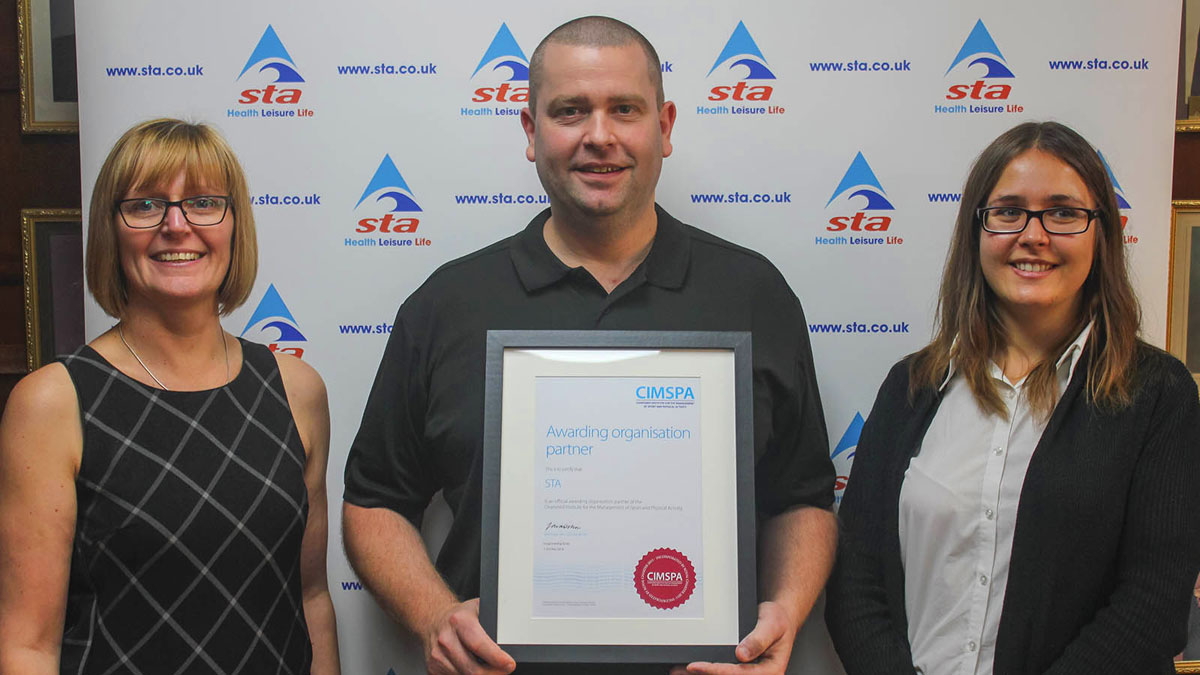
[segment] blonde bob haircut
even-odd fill
[[[125,227],[117,211],[117,202],[136,190],[167,185],[182,171],[188,192],[203,187],[229,195],[233,225],[230,264],[216,297],[219,314],[226,315],[247,301],[257,275],[257,248],[255,227],[245,175],[234,153],[223,137],[211,127],[175,119],[161,118],[140,123],[124,133],[112,148],[97,177],[90,204],[85,267],[87,285],[95,300],[106,313],[120,319],[128,302],[127,281],[120,262],[117,229]]]

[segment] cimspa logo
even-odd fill
[[[635,401],[640,407],[661,408],[679,408],[693,406],[696,401],[695,391],[692,386],[670,385],[661,386],[649,385],[640,385],[635,388]]]
[[[413,192],[389,154],[385,154],[354,207],[356,214],[360,216],[356,225],[355,233],[373,235],[378,234],[387,236],[346,237],[344,246],[357,247],[373,247],[377,246],[403,248],[415,246],[428,246],[432,243],[428,238],[415,236],[421,221],[416,214],[423,212]]]
[[[301,75],[295,62],[272,26],[268,25],[251,53],[237,79],[246,88],[241,91],[237,103],[239,107],[228,109],[227,117],[263,117],[280,118],[313,117],[314,111],[308,108],[299,108],[305,81]]]
[[[848,233],[834,236],[823,235],[814,238],[817,245],[899,245],[904,242],[900,237],[886,234],[893,221],[891,214],[895,208],[886,195],[885,190],[860,150],[856,155],[826,204],[827,211],[837,201],[837,214],[829,219],[826,231]],[[873,233],[864,236],[855,233]]]
[[[835,502],[840,503],[843,492],[848,482],[856,450],[865,421],[860,412],[856,412],[853,418],[835,447],[833,449],[830,456],[835,468]]]
[[[462,107],[459,115],[477,117],[503,115],[519,115],[520,111],[528,102],[529,62],[506,23],[502,23],[483,55],[471,76],[472,81],[478,85],[471,98],[472,103],[487,105]]]
[[[934,112],[942,114],[994,114],[1019,113],[1023,111],[1023,106],[1009,102],[1015,76],[986,26],[980,18],[974,26],[946,71],[946,77],[952,81],[942,101],[934,105]]]
[[[300,330],[297,322],[274,285],[270,284],[266,292],[240,335],[256,341],[266,343],[271,351],[291,354],[299,358],[303,356],[304,350],[300,343],[308,342]]]
[[[697,106],[697,115],[742,115],[781,114],[785,112],[782,106],[770,105],[776,80],[776,76],[763,53],[743,22],[739,21],[706,76],[715,82],[706,96],[710,104]]]
[[[1103,153],[1104,152],[1097,151],[1115,191],[1118,206],[1121,211],[1120,221],[1123,231],[1129,223],[1128,211],[1132,210],[1132,206],[1126,198],[1125,193],[1114,172],[1111,165]],[[1124,233],[1124,242],[1127,244],[1134,244],[1138,243],[1138,238],[1135,234]]]

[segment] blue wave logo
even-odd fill
[[[354,208],[356,209],[370,196],[375,195],[375,201],[380,202],[386,199],[393,200],[389,212],[419,212],[423,209],[414,201],[412,191],[388,154],[385,155]]]
[[[273,71],[275,78],[271,83],[299,83],[305,81],[298,72],[296,64],[285,47],[272,26],[268,25],[262,36],[238,76],[239,81],[250,69],[257,67],[257,72]]]
[[[472,74],[472,79],[486,66],[491,66],[491,71],[497,71],[503,68],[508,69],[508,78],[504,81],[513,82],[527,82],[529,78],[529,62],[507,25],[503,22]]]
[[[851,460],[855,455],[854,449],[857,447],[865,421],[860,412],[856,412],[854,417],[830,455],[831,459],[836,457],[849,450],[850,452],[844,457]]]
[[[886,192],[860,150],[854,159],[826,204],[826,209],[837,198],[848,192],[847,199],[858,197],[864,197],[867,201],[866,206],[861,208],[862,211],[881,210],[894,210],[894,207],[886,197]]]
[[[720,66],[728,64],[728,71],[743,67],[747,70],[741,80],[772,80],[777,78],[768,66],[767,61],[757,44],[742,21],[739,21],[706,77],[711,75]]]
[[[1102,152],[1097,151],[1100,158],[1116,193],[1117,202],[1120,209],[1132,209],[1124,194],[1124,191],[1111,167],[1111,166]]]
[[[980,18],[973,28],[946,72],[947,76],[955,67],[964,62],[968,62],[967,69],[977,65],[982,65],[987,69],[980,79],[999,78],[1014,78],[1015,76],[1009,68],[999,48]]]
[[[240,335],[244,338],[253,328],[258,334],[266,336],[266,342],[303,342],[308,341],[301,332],[295,319],[275,287],[271,284]],[[273,329],[279,332],[277,337],[271,337],[267,335],[268,329]]]

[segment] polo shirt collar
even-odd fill
[[[690,237],[683,224],[656,204],[655,209],[658,220],[655,238],[649,253],[634,275],[642,273],[647,283],[666,288],[682,288],[688,267],[690,255]],[[571,269],[556,257],[545,242],[542,230],[550,216],[550,209],[546,209],[533,218],[524,230],[517,235],[509,253],[518,275],[527,292],[533,292],[554,284],[570,273]]]

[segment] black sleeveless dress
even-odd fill
[[[274,356],[263,346],[242,341],[244,365],[227,386],[200,392],[170,392],[148,387],[120,373],[87,345],[63,359],[79,398],[83,435],[82,462],[76,482],[77,510],[61,661],[62,674],[309,673],[311,646],[303,613],[300,579],[300,548],[309,510],[303,477],[305,457]]]

